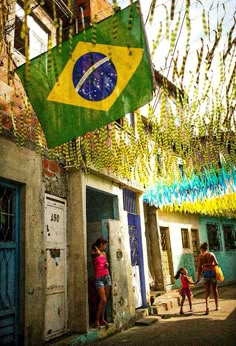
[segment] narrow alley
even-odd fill
[[[236,344],[236,330],[235,326],[236,320],[236,285],[219,287],[219,299],[221,310],[215,311],[213,299],[210,300],[210,311],[209,315],[205,315],[204,293],[196,294],[193,300],[193,313],[188,313],[188,305],[186,301],[184,308],[185,314],[180,316],[178,308],[174,308],[160,316],[156,317],[157,322],[147,326],[136,326],[128,330],[97,342],[95,345],[136,345],[173,345],[225,345],[230,346]]]

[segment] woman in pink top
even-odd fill
[[[107,242],[108,241],[102,238],[98,238],[92,246],[92,253],[91,253],[93,261],[95,279],[95,283],[99,298],[99,302],[98,309],[96,314],[95,327],[98,328],[102,325],[108,326],[108,322],[104,318],[105,311],[107,300],[109,294],[111,283],[111,279],[108,268],[109,266],[107,259],[106,253],[104,251],[106,247]]]
[[[190,284],[194,284],[193,283],[188,276],[188,273],[186,269],[187,268],[181,267],[177,272],[176,276],[175,274],[175,279],[177,279],[180,277],[181,284],[182,286],[180,292],[181,297],[182,297],[180,305],[180,313],[182,316],[183,312],[183,306],[185,299],[186,295],[187,296],[189,303],[190,308],[190,312],[192,312],[192,292],[190,286]]]

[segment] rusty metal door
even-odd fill
[[[163,272],[165,283],[165,285],[168,285],[173,284],[173,269],[172,256],[170,242],[169,232],[169,228],[167,227],[160,227],[161,244],[162,252],[162,262]]]
[[[67,307],[66,262],[66,200],[46,194],[45,199],[45,246],[46,256],[45,260],[46,280],[46,295],[45,318],[45,340],[47,340],[64,333],[67,329]]]

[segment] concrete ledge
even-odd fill
[[[138,308],[140,309],[136,309],[135,315],[135,319],[138,320],[142,318],[147,317],[149,314],[149,308]]]
[[[147,317],[136,321],[135,324],[137,326],[148,326],[152,324],[157,322],[158,320],[158,318],[156,317]]]

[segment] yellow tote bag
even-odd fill
[[[220,267],[218,266],[215,267],[216,275],[216,280],[219,281],[224,281],[224,276],[222,271]]]

